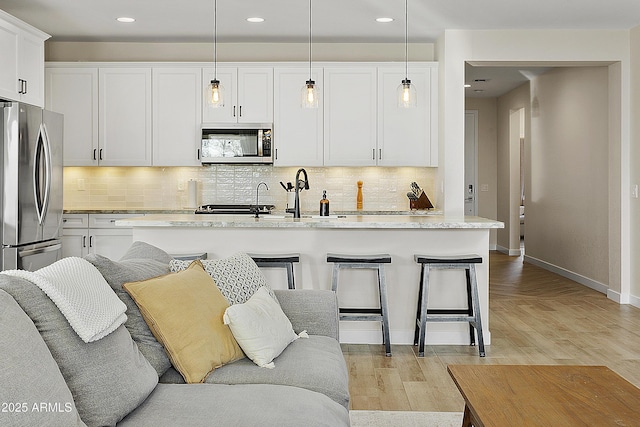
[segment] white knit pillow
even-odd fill
[[[280,306],[270,295],[266,287],[260,287],[246,303],[232,305],[226,309],[223,317],[224,323],[229,326],[234,337],[246,355],[260,367],[272,368],[276,365],[272,361],[292,342],[300,337],[309,337],[304,330],[300,335],[296,335],[289,320],[282,310]]]

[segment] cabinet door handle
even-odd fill
[[[242,106],[239,106],[239,117],[242,117]]]
[[[89,247],[92,248],[93,246],[93,236],[90,236],[89,239]]]
[[[276,147],[275,152],[275,158],[277,161],[278,157],[278,150]]]
[[[375,160],[375,149],[376,148],[372,149],[372,160]]]
[[[26,80],[22,79],[18,79],[19,84],[19,88],[18,93],[21,94],[26,94]]]
[[[97,149],[93,149],[93,160],[97,160],[96,153],[97,155]]]
[[[197,160],[200,160],[200,149],[197,149]]]
[[[102,152],[103,154],[103,149],[99,149],[99,160],[103,160],[103,159]]]
[[[27,94],[28,89],[27,82],[26,80],[23,80],[23,94]]]
[[[86,236],[83,235],[82,238],[82,247],[85,248],[86,248]]]
[[[236,117],[236,106],[233,106],[233,117]]]
[[[382,150],[380,147],[379,152],[379,160],[382,160]]]

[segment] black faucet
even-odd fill
[[[304,189],[308,190],[309,186],[307,174],[305,169],[301,168],[296,172],[295,183],[295,201],[293,209],[287,209],[287,212],[293,213],[293,218],[300,218],[300,207],[299,192]],[[302,172],[304,176],[304,180],[300,180],[300,173]]]
[[[268,186],[265,182],[261,182],[257,185],[256,190],[256,199],[255,214],[255,218],[259,218],[260,207],[259,202],[259,189],[261,185],[264,185],[267,191],[268,190],[269,190]]]

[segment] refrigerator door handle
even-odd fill
[[[51,159],[50,144],[46,127],[43,122],[40,126],[36,148],[34,155],[34,193],[36,204],[36,208],[39,224],[43,224],[47,213],[51,188],[52,168]]]

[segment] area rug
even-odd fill
[[[399,411],[372,411],[352,410],[350,413],[351,427],[385,427],[389,426],[396,427],[460,427],[462,424],[463,414],[456,412],[421,412]]]

